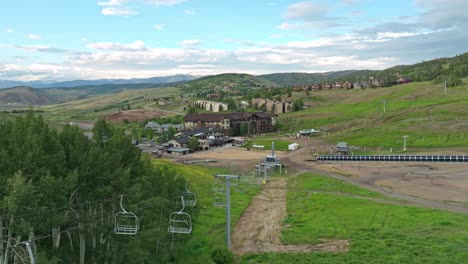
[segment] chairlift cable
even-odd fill
[[[1,219],[5,221],[6,220],[22,218],[29,216],[37,215],[47,213],[47,212],[60,211],[67,209],[70,209],[81,205],[85,205],[98,203],[102,202],[105,203],[113,201],[115,201],[113,200],[119,196],[115,196],[115,197],[95,201],[80,203],[65,207],[51,209],[35,212],[24,214],[12,216],[5,218]]]

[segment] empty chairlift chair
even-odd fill
[[[185,186],[185,190],[182,194],[182,200],[184,204],[184,206],[192,206],[190,207],[196,206],[197,200],[196,194],[188,190],[187,186]]]
[[[120,206],[122,211],[117,213],[115,216],[114,221],[114,233],[120,235],[136,235],[138,231],[139,227],[139,219],[134,213],[126,211],[124,207],[123,206],[123,195],[121,195],[120,202]]]
[[[213,206],[217,207],[221,207],[225,206],[226,201],[225,198],[225,190],[223,184],[223,182],[219,179],[218,179],[212,184],[213,200]]]
[[[171,213],[169,217],[169,225],[168,232],[172,233],[185,234],[190,234],[192,230],[192,223],[190,215],[187,213],[183,212],[184,208],[185,208],[184,203],[184,199],[181,195],[180,197],[181,199],[182,209],[179,211]]]

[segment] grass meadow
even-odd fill
[[[198,199],[197,204],[198,215],[193,220],[193,232],[188,239],[187,245],[183,250],[182,254],[191,258],[197,257],[200,260],[211,254],[214,248],[225,247],[226,243],[226,231],[225,207],[217,207],[213,206],[213,193],[211,187],[215,180],[214,175],[218,173],[229,173],[229,168],[217,168],[178,164],[168,161],[159,159],[154,161],[155,166],[163,166],[167,165],[176,170],[177,175],[188,180],[192,192],[196,193]],[[242,192],[237,191],[234,187],[231,190],[231,223],[233,228],[242,213],[249,204],[252,197],[261,189],[256,185],[240,185]],[[193,263],[201,263],[192,259]]]
[[[349,253],[316,253],[288,254],[274,253],[244,256],[241,263],[422,263],[468,263],[468,216],[454,213],[411,206],[398,205],[375,193],[348,184],[340,181],[308,173],[298,176],[298,180],[290,179],[287,201],[287,216],[284,223],[282,233],[282,241],[286,244],[316,243],[323,239],[348,239],[350,243]]]
[[[300,129],[311,128],[328,128],[328,134],[321,136],[329,142],[346,141],[354,146],[385,147],[402,148],[402,135],[410,135],[407,142],[409,148],[462,147],[468,147],[468,84],[448,88],[448,96],[443,96],[443,89],[440,84],[435,85],[429,82],[420,82],[386,88],[381,88],[361,90],[336,90],[312,92],[311,97],[304,99],[312,108],[296,112],[280,115],[279,120],[283,127],[284,132],[296,132]],[[384,113],[384,101],[387,101]]]

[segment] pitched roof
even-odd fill
[[[183,152],[190,151],[190,149],[188,148],[179,148],[173,147],[168,149],[167,150],[167,151],[172,152]]]
[[[189,130],[184,130],[180,132],[186,136],[190,136],[190,137],[200,133],[204,134],[217,133],[215,132],[220,132],[224,131],[220,128],[202,127],[204,128],[200,128]]]
[[[184,121],[189,122],[196,122],[200,121],[207,122],[212,122],[221,121],[221,120],[226,118],[232,121],[251,118],[252,116],[256,116],[260,118],[268,118],[275,117],[276,115],[272,113],[260,112],[241,112],[237,113],[213,113],[193,114],[189,114],[184,117]]]
[[[179,137],[172,139],[175,141],[180,144],[187,144],[189,141],[189,137],[185,136],[181,136],[183,137]]]

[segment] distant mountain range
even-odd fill
[[[18,107],[23,107],[45,105],[62,103],[75,100],[84,99],[95,96],[100,95],[120,92],[126,90],[149,89],[153,88],[155,89],[163,87],[175,86],[184,82],[176,82],[174,83],[165,83],[147,84],[143,83],[129,84],[116,84],[94,85],[89,85],[73,87],[51,88],[42,88],[40,89],[27,86],[18,86],[10,88],[0,89],[0,106],[7,105]]]
[[[178,74],[180,75],[176,75],[161,77],[143,78],[121,79],[109,79],[87,80],[78,80],[58,82],[38,81],[24,82],[18,81],[4,80],[0,80],[0,89],[5,88],[9,88],[17,86],[27,86],[35,88],[64,88],[84,86],[106,85],[127,84],[149,84],[172,83],[185,81],[189,81],[198,78],[195,76]]]
[[[354,70],[317,73],[281,73],[261,75],[256,76],[247,74],[229,73],[202,77],[198,78],[191,75],[177,75],[161,77],[130,79],[77,80],[73,81],[48,83],[44,82],[24,82],[0,81],[0,87],[19,86],[8,89],[0,89],[0,105],[41,105],[62,103],[73,100],[88,98],[92,96],[119,92],[125,90],[167,87],[180,87],[184,92],[204,94],[215,91],[221,91],[228,88],[250,88],[283,87],[335,81],[350,81],[373,78],[381,79],[390,83],[400,77],[409,78],[415,81],[432,81],[439,82],[446,81],[448,86],[454,86],[460,84],[463,78],[468,77],[468,52],[451,58],[441,58],[410,65],[395,66],[382,71],[360,70]]]

